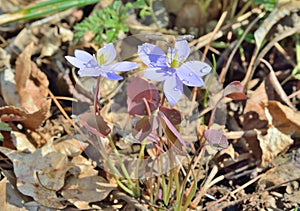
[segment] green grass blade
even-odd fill
[[[56,13],[69,9],[88,5],[93,4],[99,2],[99,0],[49,0],[37,4],[33,6],[20,9],[14,12],[1,15],[0,16],[0,25],[2,25],[8,23],[19,21],[24,21],[43,17],[47,15],[48,15]]]

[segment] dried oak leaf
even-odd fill
[[[269,93],[267,93],[267,89],[271,89],[267,86],[266,80],[264,80],[257,89],[253,92],[248,100],[244,110],[244,116],[243,129],[246,130],[251,130],[255,128],[258,129],[264,128],[267,126],[267,122],[265,112],[261,105],[268,102],[268,99]]]
[[[259,190],[262,190],[270,187],[275,185],[287,183],[285,182],[289,181],[298,180],[300,173],[300,168],[295,165],[295,163],[291,162],[290,162],[289,158],[284,161],[284,163],[277,166],[269,170],[262,176],[258,182],[258,186]]]
[[[266,167],[277,155],[286,151],[289,147],[289,146],[293,144],[293,141],[290,136],[283,133],[274,126],[273,125],[269,127],[269,128],[266,135],[262,135],[260,131],[257,130],[257,139],[258,137],[260,147],[262,151],[261,163],[261,167]]]
[[[300,134],[300,112],[296,112],[294,111],[289,107],[284,105],[279,102],[275,101],[269,101],[266,107],[269,111],[272,117],[272,124],[282,132],[286,134],[291,135],[297,134],[298,137]]]
[[[55,151],[51,140],[41,148],[32,153],[25,153],[14,150],[8,149],[0,146],[0,151],[4,154],[13,162],[14,168],[14,172],[16,176],[17,180],[17,187],[22,194],[33,197],[40,205],[57,209],[61,209],[65,207],[63,203],[63,199],[57,195],[57,192],[64,186],[66,173],[69,169],[67,156],[61,153]]]
[[[78,156],[72,159],[72,163],[74,167],[70,171],[73,175],[66,180],[66,185],[63,187],[62,192],[63,197],[73,204],[81,210],[93,208],[88,204],[91,202],[95,202],[100,201],[106,198],[111,191],[117,187],[116,184],[111,184],[106,180],[100,176],[97,175],[98,171],[95,170],[93,164],[92,166],[92,161],[87,159],[82,156]]]
[[[109,184],[105,179],[99,176],[90,176],[88,177],[79,178],[73,177],[69,177],[64,188],[62,192],[63,197],[67,199],[72,203],[78,208],[82,210],[85,209],[90,209],[93,207],[90,207],[89,203],[91,202],[95,202],[100,201],[106,198],[111,191],[117,187],[114,185]]]
[[[48,89],[49,82],[45,74],[39,70],[35,63],[31,62],[31,53],[33,50],[34,44],[30,43],[19,56],[16,61],[16,69],[14,78],[16,83],[16,90],[20,98],[20,103],[23,108],[30,113],[34,113],[44,108],[42,107],[48,106],[47,108],[49,111],[50,105],[44,103],[47,101]]]
[[[37,129],[42,123],[45,119],[49,110],[51,104],[51,100],[46,100],[41,109],[35,112],[31,113],[29,113],[25,110],[24,109],[13,106],[8,106],[0,107],[0,114],[1,120],[5,122],[9,122],[13,121],[16,122],[20,122],[24,127],[28,129],[33,130]]]

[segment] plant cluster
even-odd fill
[[[121,1],[117,0],[110,5],[100,10],[96,10],[93,14],[86,18],[80,23],[74,26],[75,34],[74,33],[75,39],[75,43],[88,31],[92,32],[94,36],[93,40],[98,44],[105,42],[106,43],[114,42],[118,36],[120,32],[128,32],[129,29],[125,22],[126,19],[131,10],[138,9],[140,10],[139,15],[142,17],[152,15],[153,12],[151,4],[152,4],[152,0],[148,1],[144,0],[140,0],[133,2],[129,2],[124,5]]]
[[[132,78],[126,88],[127,94],[127,108],[128,114],[132,116],[134,121],[131,122],[133,126],[130,136],[136,142],[141,144],[140,152],[136,163],[131,165],[135,167],[131,170],[126,169],[125,164],[125,160],[118,151],[110,135],[112,131],[101,113],[99,84],[102,77],[111,80],[120,80],[124,78],[116,72],[125,72],[133,70],[139,67],[139,63],[126,61],[114,62],[117,54],[115,47],[112,43],[106,44],[93,55],[81,50],[75,50],[74,55],[65,57],[71,64],[79,69],[78,73],[80,77],[90,76],[98,78],[95,90],[93,111],[80,117],[78,122],[84,126],[87,131],[95,136],[100,137],[100,142],[107,138],[109,142],[120,166],[121,171],[116,167],[107,154],[104,146],[98,148],[107,164],[109,172],[113,174],[115,179],[120,187],[129,194],[139,198],[140,194],[139,182],[134,182],[132,178],[149,178],[153,177],[153,169],[148,172],[142,171],[142,161],[146,144],[150,144],[155,148],[156,164],[152,166],[156,171],[162,175],[168,171],[175,177],[169,180],[168,185],[164,177],[163,188],[158,188],[162,193],[161,199],[164,200],[164,204],[168,205],[171,192],[170,186],[175,180],[176,190],[177,209],[179,209],[183,199],[180,190],[178,178],[178,168],[181,164],[177,157],[184,154],[187,146],[179,131],[182,120],[181,112],[173,107],[180,99],[183,94],[184,86],[195,87],[200,87],[204,85],[202,77],[208,74],[212,68],[206,63],[198,61],[189,61],[190,48],[187,41],[183,39],[175,42],[173,46],[169,46],[166,53],[158,46],[150,43],[145,43],[138,46],[137,52],[140,59],[147,67],[144,71],[144,77],[150,80],[163,83],[162,98],[159,90],[155,85],[144,79],[138,76]],[[219,149],[223,149],[228,147],[228,143],[226,137],[219,131],[210,128],[212,121],[211,117],[208,129],[204,134],[209,143]],[[229,97],[233,99],[245,99],[245,95],[242,92],[243,88],[239,82],[233,82],[226,87],[221,98],[217,103],[213,111],[212,116],[213,116],[218,103],[225,97]],[[155,193],[151,200],[157,199],[158,195]],[[96,122],[94,125],[90,124],[92,118]],[[189,203],[188,199],[185,203],[185,206]],[[191,192],[190,201],[194,192]],[[91,144],[95,145],[92,140]]]

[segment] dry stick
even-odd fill
[[[69,101],[78,102],[78,100],[74,98],[70,97],[60,96],[54,96],[54,98],[58,100],[62,100]]]
[[[248,26],[234,48],[231,53],[226,64],[225,68],[223,68],[220,74],[219,78],[219,82],[224,83],[226,74],[229,68],[231,62],[236,52],[240,46],[244,39],[248,33],[252,28],[265,14],[266,13],[262,13],[256,17]]]
[[[63,115],[67,120],[74,128],[74,129],[79,131],[80,135],[82,135],[82,137],[86,137],[87,141],[89,139],[86,136],[81,130],[68,115],[62,107],[61,105],[51,91],[48,88],[48,92],[50,96],[56,105]]]
[[[284,33],[280,34],[268,43],[258,55],[259,49],[256,47],[250,62],[249,67],[247,71],[246,75],[242,83],[244,85],[244,89],[247,90],[248,88],[248,84],[249,82],[252,78],[255,70],[259,64],[261,60],[266,54],[275,44],[276,43],[283,39],[296,33],[300,31],[300,26],[299,26],[292,28],[288,28]]]
[[[288,98],[290,99],[296,96],[296,95],[300,95],[300,88],[299,90],[289,95]]]
[[[213,36],[213,32],[211,32],[195,40],[190,42],[190,46],[192,46],[196,45],[194,50],[198,50],[207,44],[210,37],[212,37],[214,41],[215,40],[221,37],[225,34],[225,32],[229,30],[229,29],[234,30],[241,27],[241,26],[249,24],[248,23],[248,21],[245,21],[253,14],[259,14],[263,11],[260,9],[256,8],[252,9],[252,10],[237,18],[237,23],[232,23],[228,24],[223,27],[222,26],[222,31],[220,31]]]
[[[137,209],[143,211],[147,211],[149,210],[135,199],[129,196],[124,193],[117,190],[113,190],[112,193],[116,198],[119,198],[125,201],[129,204],[130,204],[136,208]]]
[[[196,205],[196,207],[199,203],[202,197],[204,196],[206,192],[211,186],[213,179],[218,172],[218,167],[215,165],[214,165],[211,171],[204,184],[201,188],[197,196],[193,201],[192,203]],[[214,184],[217,182],[213,182]],[[223,179],[222,177],[221,181]]]
[[[224,12],[223,12],[218,22],[213,31],[209,40],[208,41],[208,42],[205,47],[201,60],[203,62],[205,59],[208,52],[209,47],[214,38],[214,37],[216,34],[220,29],[223,23],[224,22],[228,12],[226,11]]]
[[[286,181],[276,185],[270,187],[265,189],[265,190],[259,192],[253,193],[254,194],[244,196],[240,199],[230,202],[226,203],[226,206],[218,207],[219,210],[223,210],[222,209],[236,204],[237,203],[242,201],[248,199],[252,198],[254,195],[260,195],[264,193],[265,191],[269,191],[273,189],[277,188],[289,182],[295,181],[300,179],[300,178],[296,178],[296,179]]]
[[[285,57],[286,61],[292,65],[294,69],[295,66],[296,68],[296,64],[293,60],[293,59],[286,51],[277,41],[274,45],[277,50]]]
[[[244,189],[250,185],[255,182],[259,179],[264,175],[266,174],[262,174],[258,176],[247,182],[233,191],[228,194],[227,194],[218,200],[214,202],[209,205],[208,206],[206,209],[210,209],[211,208],[222,201],[226,199],[228,195],[231,195],[232,196],[238,192]]]
[[[295,111],[296,111],[296,109],[292,103],[290,101],[280,84],[278,80],[270,63],[265,60],[266,59],[261,59],[261,60],[267,67],[270,71],[270,75],[269,75],[271,83],[273,86],[275,90],[282,100],[291,108]]]
[[[211,35],[205,47],[201,60],[202,62],[204,61],[206,56],[208,52],[209,47],[214,38],[216,34],[220,29],[226,17],[227,13],[227,11],[225,11],[221,16],[216,26],[211,34]],[[193,110],[195,99],[196,101],[196,96],[198,87],[194,87],[192,93],[192,104],[191,108],[189,112],[189,116],[191,116]]]

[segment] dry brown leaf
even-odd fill
[[[267,171],[262,178],[261,177],[258,183],[258,187],[262,189],[268,188],[272,186],[282,184],[288,181],[292,181],[298,179],[299,179],[300,172],[300,168],[295,165],[296,164],[287,159],[282,165],[279,165]]]
[[[63,197],[80,209],[91,209],[89,203],[92,202],[100,201],[107,197],[110,192],[117,187],[116,184],[111,184],[103,178],[97,175],[99,173],[94,168],[92,164],[91,160],[88,160],[82,156],[78,156],[72,159],[72,163],[74,164],[74,168],[70,169],[70,171],[73,175],[69,177],[62,191]]]
[[[73,39],[73,33],[72,31],[61,26],[58,26],[52,27],[47,24],[38,29],[40,30],[38,31],[44,35],[39,41],[39,48],[41,48],[41,53],[38,59],[37,60],[39,65],[39,60],[45,57],[53,56],[60,48],[62,42],[66,42],[74,40]]]
[[[47,99],[48,91],[48,87],[49,83],[45,74],[40,71],[35,64],[31,60],[31,54],[35,45],[32,43],[30,43],[19,56],[16,62],[15,80],[16,84],[16,89],[19,95],[20,99],[21,106],[25,109],[30,113],[33,113],[38,111],[42,108],[44,104]],[[35,81],[32,80],[34,77]]]
[[[298,1],[289,1],[288,3],[279,5],[272,11],[260,26],[256,31],[255,30],[254,36],[256,43],[257,47],[260,47],[263,41],[267,35],[270,31],[272,27],[282,19],[287,16],[293,11],[295,11],[299,10],[300,6],[300,2]]]
[[[266,118],[264,110],[260,105],[268,102],[268,95],[266,91],[267,86],[266,85],[266,81],[264,80],[255,91],[251,93],[251,97],[247,100],[247,103],[244,110],[244,114],[250,111],[254,111],[257,112],[260,118],[266,120]]]
[[[105,179],[99,176],[89,176],[91,177],[87,177],[81,178],[71,177],[66,181],[66,185],[63,189],[62,193],[63,197],[67,199],[77,207],[77,208],[82,209],[91,209],[89,203],[92,202],[100,201],[106,198],[111,191],[116,188],[116,185],[112,185],[108,183]]]
[[[81,154],[85,149],[88,145],[89,144],[81,142],[74,138],[69,139],[63,140],[59,142],[55,142],[54,145],[55,151],[64,154],[69,157],[75,157]]]
[[[232,144],[231,144],[228,146],[229,147],[220,151],[219,156],[226,155],[231,156],[229,157],[233,160],[236,160],[237,155],[238,156],[237,152],[236,154],[234,148]]]
[[[300,112],[296,112],[294,111],[289,107],[284,105],[279,102],[275,101],[269,101],[266,107],[269,111],[272,117],[272,124],[282,132],[289,135],[294,135],[295,133],[300,136]]]
[[[261,104],[269,102],[268,101],[268,95],[266,91],[267,85],[265,79],[256,90],[252,93],[251,92],[251,96],[247,102],[247,103],[244,110],[244,116],[243,129],[245,130],[260,129],[265,127],[267,123],[264,109],[261,106]]]
[[[0,78],[1,88],[1,94],[4,100],[7,105],[20,106],[20,101],[19,96],[16,91],[15,85],[16,85],[14,78],[14,74],[12,69],[8,68],[5,69],[5,70],[0,73],[1,79]]]
[[[28,153],[28,152],[33,153],[36,149],[33,145],[28,139],[24,133],[22,133],[15,131],[11,131],[11,134],[12,140],[17,150],[20,151]]]
[[[289,147],[289,146],[293,144],[293,141],[290,136],[283,133],[279,131],[276,127],[272,126],[268,129],[268,130],[266,135],[262,135],[260,131],[257,130],[257,139],[258,137],[260,147],[262,151],[261,163],[261,167],[266,167],[278,154],[286,151]]]
[[[52,141],[48,141],[46,145],[31,154],[20,152],[2,147],[0,147],[0,151],[6,155],[13,163],[14,167],[14,171],[17,178],[17,187],[22,194],[33,197],[39,204],[44,206],[59,209],[66,207],[62,203],[63,200],[57,196],[57,191],[63,187],[66,173],[70,167],[68,167],[68,160],[67,156],[61,153],[55,152],[52,143]]]
[[[6,209],[6,184],[7,180],[8,179],[4,178],[0,181],[0,196],[1,194],[0,201],[0,206],[2,209]]]
[[[0,107],[0,116],[2,120],[2,121],[6,121],[2,119],[6,116],[7,116],[14,119],[10,121],[14,121],[22,123],[24,127],[28,129],[33,130],[37,129],[42,123],[45,119],[49,111],[49,109],[51,105],[51,100],[48,100],[43,104],[41,109],[33,113],[29,113],[23,109],[14,106],[10,106]]]

